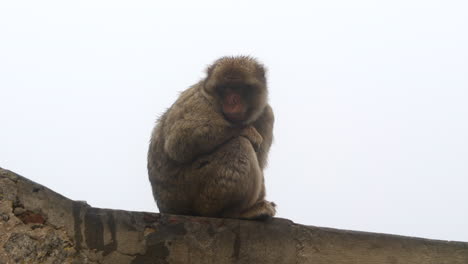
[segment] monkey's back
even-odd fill
[[[202,112],[204,109],[201,100],[201,95],[198,90],[200,84],[197,84],[182,92],[174,104],[159,118],[155,127],[152,133],[148,155],[148,165],[149,179],[151,183],[154,197],[157,203],[159,209],[161,213],[184,214],[195,214],[192,210],[192,202],[194,197],[198,191],[198,182],[195,175],[188,173],[193,164],[189,163],[181,163],[171,159],[164,147],[166,139],[170,132],[171,124],[183,119],[187,113]]]

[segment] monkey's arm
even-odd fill
[[[272,143],[273,138],[274,115],[270,105],[267,105],[264,111],[260,117],[255,121],[253,125],[257,130],[261,136],[262,136],[263,140],[258,149],[257,152],[259,164],[262,169],[266,167],[267,161],[268,153]]]
[[[169,128],[170,133],[166,133],[166,137],[164,145],[164,149],[167,155],[172,159],[180,163],[184,163],[189,162],[200,155],[212,152],[217,147],[232,138],[240,134],[240,130],[234,127],[230,127],[228,123],[221,118],[196,118],[191,119],[189,115],[188,117],[175,121]]]

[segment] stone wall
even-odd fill
[[[326,264],[362,263],[377,264],[423,264],[468,264],[468,243],[441,241],[381,234],[349,231],[300,225],[288,220],[276,218],[267,222],[246,221],[169,215],[94,208],[84,203],[70,200],[40,185],[9,171],[0,168],[0,264],[21,263],[65,263],[140,264],[173,263],[211,263],[215,264],[234,263],[303,263]]]

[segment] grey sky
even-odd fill
[[[146,155],[150,133],[156,119],[176,98],[179,92],[203,77],[205,66],[222,55],[248,54],[259,58],[269,69],[270,101],[276,115],[275,138],[266,175],[268,198],[278,204],[279,217],[288,218],[303,224],[454,240],[468,241],[468,1],[399,1],[203,1],[28,1],[1,1],[0,9],[0,166],[15,171],[72,199],[87,200],[92,206],[133,210],[157,211],[147,178]]]

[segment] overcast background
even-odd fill
[[[91,206],[157,212],[147,177],[146,156],[150,133],[157,117],[176,99],[179,92],[204,77],[204,68],[222,55],[248,54],[259,58],[269,69],[270,101],[276,114],[275,141],[271,151],[269,168],[265,171],[268,198],[278,204],[278,216],[303,224],[451,240],[468,240],[468,2],[444,0],[350,1],[344,0],[293,1],[0,1],[0,166],[14,171],[75,200],[86,200]]]

